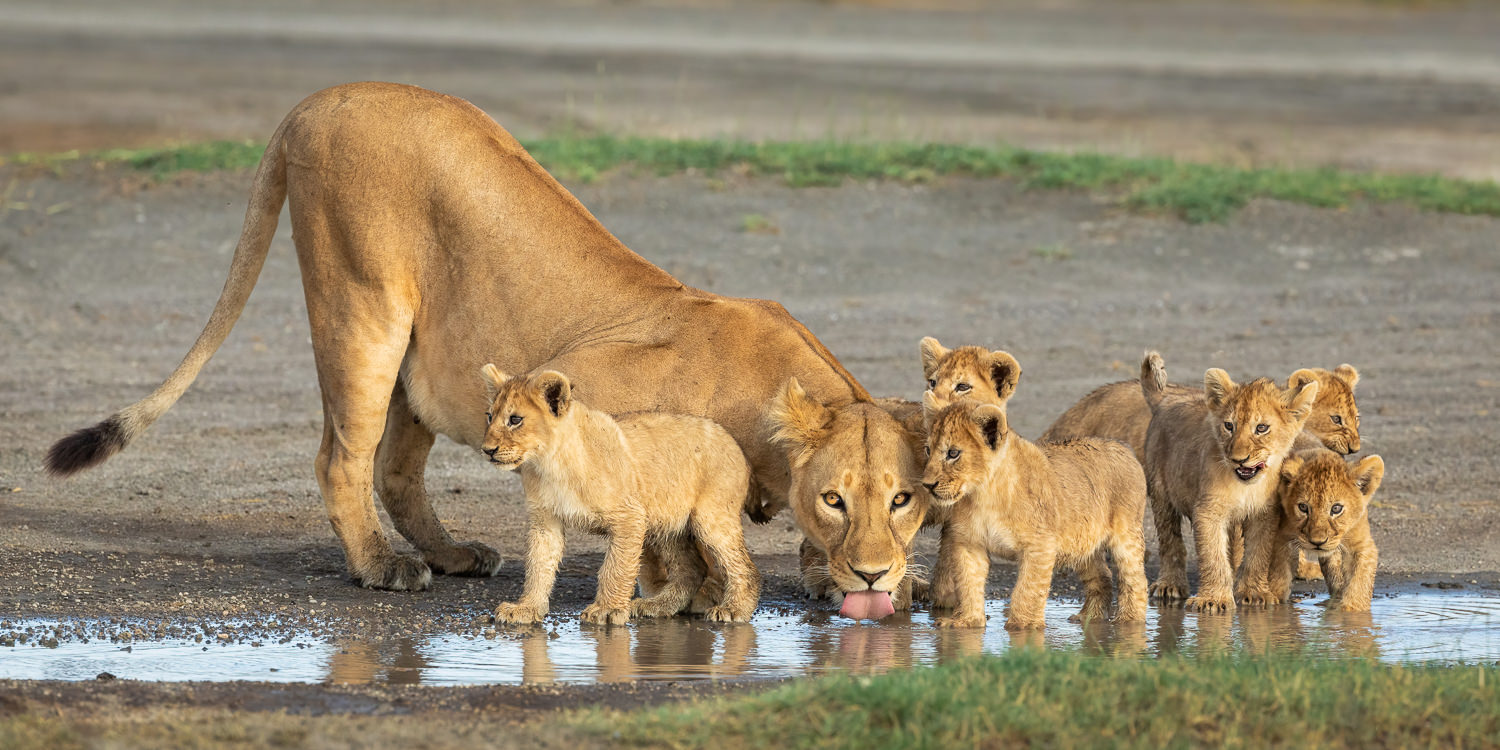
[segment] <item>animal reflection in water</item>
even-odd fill
[[[1369,612],[1317,611],[1308,612],[1296,607],[1243,608],[1234,614],[1193,613],[1190,625],[1187,610],[1181,605],[1165,605],[1156,608],[1157,620],[1151,649],[1158,654],[1172,654],[1190,650],[1198,654],[1245,653],[1255,654],[1290,653],[1312,650],[1326,657],[1354,657],[1376,659],[1381,657],[1379,642],[1380,630]]]

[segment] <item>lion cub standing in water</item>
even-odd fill
[[[491,395],[488,430],[481,449],[496,466],[520,472],[530,514],[529,548],[522,600],[500,604],[494,615],[499,622],[534,623],[548,612],[550,595],[564,548],[565,527],[609,534],[609,547],[599,572],[596,599],[580,614],[583,621],[598,624],[623,624],[632,616],[672,616],[687,606],[701,582],[702,572],[693,544],[684,543],[687,534],[724,573],[723,599],[706,610],[705,618],[718,621],[748,621],[759,599],[760,578],[744,542],[740,516],[749,486],[749,467],[737,442],[718,424],[699,417],[657,413],[633,413],[614,418],[573,400],[569,379],[552,370],[532,376],[508,377],[491,363],[482,369]],[[666,584],[648,598],[630,601],[646,544],[667,571]]]
[[[1266,377],[1242,385],[1234,383],[1225,371],[1216,368],[1206,371],[1203,395],[1167,397],[1167,382],[1162,358],[1155,352],[1148,352],[1141,366],[1141,389],[1153,413],[1145,440],[1145,469],[1159,543],[1161,571],[1150,592],[1167,600],[1187,597],[1186,553],[1180,526],[1184,514],[1192,523],[1200,574],[1198,594],[1186,600],[1188,609],[1225,612],[1234,609],[1233,575],[1228,540],[1230,526],[1248,520],[1246,570],[1263,570],[1271,555],[1276,525],[1275,499],[1280,468],[1308,417],[1320,386],[1316,379],[1284,391]]]
[[[1120,588],[1117,621],[1143,621],[1146,612],[1147,592],[1144,564],[1143,519],[1146,489],[1141,467],[1128,447],[1116,441],[1083,439],[1039,447],[1012,432],[1001,407],[964,400],[937,411],[939,401],[929,391],[923,399],[930,416],[929,456],[922,482],[939,504],[953,507],[944,531],[944,552],[954,558],[938,562],[951,568],[957,584],[957,602],[953,615],[935,620],[938,627],[983,627],[985,587],[991,553],[1019,557],[1019,575],[1010,600],[1007,629],[1043,628],[1044,611],[1055,564],[1061,562],[1077,571],[1085,586],[1085,602],[1075,620],[1106,620],[1113,588],[1104,552],[1111,552],[1119,569]]]

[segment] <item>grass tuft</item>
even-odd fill
[[[604,174],[628,168],[656,174],[733,172],[774,176],[795,187],[836,186],[847,180],[891,180],[924,184],[944,175],[1016,179],[1029,189],[1083,190],[1108,193],[1133,211],[1174,214],[1189,222],[1223,221],[1253,199],[1268,198],[1327,208],[1342,208],[1358,201],[1411,204],[1423,210],[1500,217],[1500,185],[1431,175],[1389,175],[1322,169],[1253,169],[1091,153],[1059,153],[1016,148],[927,143],[858,143],[843,141],[770,142],[708,139],[701,140],[602,135],[561,135],[528,140],[523,143],[541,164],[564,179],[588,182]],[[53,164],[87,158],[102,163],[123,163],[161,177],[178,172],[249,168],[258,162],[263,146],[255,143],[222,141],[169,148],[104,151],[92,154],[18,155],[6,159],[14,164]]]

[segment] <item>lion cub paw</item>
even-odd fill
[[[1005,623],[1005,628],[1010,631],[1031,630],[1039,630],[1045,628],[1045,622],[1041,619],[1034,619],[1011,616]]]
[[[715,622],[747,622],[749,619],[749,615],[736,613],[729,607],[721,605],[717,605],[709,608],[705,611],[703,616],[706,621]]]
[[[1295,576],[1298,580],[1319,580],[1323,579],[1322,569],[1319,563],[1315,560],[1303,560],[1298,563],[1298,567]]]
[[[1239,603],[1247,605],[1258,606],[1272,606],[1280,604],[1284,597],[1278,597],[1270,591],[1265,589],[1257,589],[1251,588],[1240,592],[1237,596]]]
[[[631,603],[631,616],[650,618],[668,617],[676,615],[681,608],[675,606],[676,602],[661,601],[655,597],[635,599]]]
[[[1188,588],[1185,581],[1181,582],[1173,580],[1159,580],[1149,585],[1149,596],[1167,601],[1188,599]]]
[[[497,623],[514,624],[532,624],[540,621],[546,613],[544,609],[517,602],[506,602],[498,606],[494,614],[495,619]]]
[[[937,617],[933,624],[939,628],[981,628],[985,627],[986,618],[982,613],[976,615]]]
[[[598,603],[589,604],[582,612],[580,618],[582,622],[595,625],[624,625],[630,620],[630,610],[625,608],[609,608]]]
[[[1215,596],[1201,595],[1188,598],[1185,605],[1188,610],[1204,613],[1227,613],[1235,610],[1235,604],[1232,597]]]

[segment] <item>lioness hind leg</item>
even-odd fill
[[[1113,586],[1104,551],[1101,547],[1088,560],[1080,564],[1076,570],[1079,577],[1084,586],[1085,598],[1082,608],[1067,619],[1074,623],[1104,622],[1108,620],[1111,601],[1113,597]]]
[[[384,432],[376,457],[376,492],[398,531],[420,551],[426,563],[436,572],[454,575],[492,576],[499,570],[503,558],[495,549],[478,542],[456,543],[439,521],[425,491],[424,479],[425,465],[435,438],[433,433],[418,423],[409,405],[404,387],[398,382],[392,394]]]

